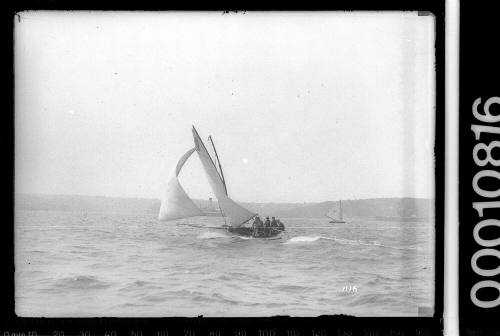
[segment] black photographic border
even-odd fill
[[[210,7],[201,5],[197,7],[178,3],[159,3],[147,1],[136,2],[126,1],[74,1],[70,3],[59,0],[39,0],[37,1],[19,1],[10,5],[9,10],[4,12],[4,22],[8,22],[7,43],[9,56],[8,71],[12,86],[6,101],[9,113],[5,113],[3,126],[4,166],[9,171],[4,174],[3,192],[8,195],[3,203],[5,218],[2,228],[0,257],[2,260],[4,284],[1,290],[1,298],[2,316],[0,320],[0,335],[35,332],[37,336],[44,334],[62,336],[61,331],[66,335],[79,335],[88,331],[92,335],[102,335],[113,330],[119,335],[141,336],[132,332],[142,331],[142,335],[168,336],[157,332],[168,330],[168,335],[197,336],[234,336],[236,330],[246,330],[246,336],[268,336],[259,334],[259,330],[275,330],[275,336],[293,336],[286,333],[298,330],[301,336],[378,336],[385,335],[398,336],[409,335],[420,336],[441,335],[443,331],[444,241],[444,189],[445,87],[444,83],[445,5],[444,1],[404,1],[380,0],[372,2],[366,1],[342,1],[331,3],[327,6],[317,3],[277,5],[271,4],[220,4],[212,3]],[[434,15],[436,27],[435,56],[436,65],[435,138],[435,298],[433,317],[353,317],[342,315],[306,317],[218,318],[199,317],[195,318],[172,317],[166,318],[19,318],[14,313],[14,151],[14,83],[13,28],[14,20],[20,19],[14,14],[24,10],[200,10],[223,11],[281,10],[388,11],[419,11],[421,15]]]
[[[482,122],[473,117],[472,108],[475,99],[482,98],[478,109],[482,115],[484,103],[491,97],[500,97],[500,61],[498,49],[494,44],[499,38],[500,30],[498,26],[498,9],[491,3],[475,3],[471,1],[461,1],[460,6],[459,83],[459,137],[458,141],[459,195],[458,201],[459,213],[459,248],[458,282],[459,296],[459,323],[460,333],[464,335],[500,335],[500,305],[489,308],[481,308],[474,304],[471,298],[472,287],[479,282],[486,280],[495,281],[500,284],[500,274],[489,276],[477,275],[472,268],[471,261],[473,255],[484,247],[478,244],[473,237],[474,227],[483,219],[500,219],[500,209],[485,209],[483,218],[479,217],[478,213],[472,206],[474,202],[499,201],[499,197],[490,198],[478,195],[473,188],[473,177],[482,170],[500,171],[498,167],[488,164],[483,167],[476,165],[473,158],[473,149],[476,144],[500,140],[500,134],[483,133],[477,141],[471,129],[472,124],[499,127],[500,122]],[[494,269],[499,266],[500,259],[483,257],[477,263],[483,269]],[[477,297],[482,300],[490,300],[500,295],[500,291],[483,289],[477,292]],[[479,185],[489,190],[497,190],[500,182],[489,179]],[[497,239],[500,231],[490,231],[482,229],[481,234],[482,239]],[[500,105],[492,104],[490,113],[500,115]],[[488,248],[499,251],[498,245]],[[499,151],[493,153],[498,158]]]

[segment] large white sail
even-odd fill
[[[206,148],[195,128],[193,126],[193,132],[195,147],[203,166],[211,187],[216,197],[217,197],[219,206],[223,213],[229,220],[229,225],[233,227],[238,227],[240,226],[258,214],[253,213],[236,203],[228,197],[225,184]]]
[[[162,199],[161,205],[158,217],[159,220],[172,220],[196,216],[203,216],[204,214],[188,196],[178,180],[178,176],[183,166],[187,160],[196,149],[192,148],[181,157],[175,168],[172,172],[168,181],[166,189]]]

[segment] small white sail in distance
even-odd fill
[[[203,213],[189,197],[179,182],[178,176],[185,163],[195,150],[195,148],[192,148],[183,155],[178,162],[175,168],[171,173],[163,196],[159,213],[158,219],[164,221],[196,216],[203,216]]]
[[[330,209],[326,215],[328,217],[333,220],[343,220],[342,205],[340,200],[339,202],[335,203],[335,205]]]
[[[195,148],[202,163],[205,172],[212,190],[217,198],[219,206],[223,213],[229,220],[229,225],[233,227],[239,227],[258,214],[251,212],[238,204],[228,197],[225,184],[203,142],[194,127],[192,129],[195,144]]]

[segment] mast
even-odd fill
[[[339,200],[339,219],[342,220],[343,220],[343,210],[341,200]]]
[[[227,188],[221,165],[216,149],[213,141],[211,136],[209,136],[208,139],[210,142],[214,151],[217,163],[218,163],[219,169],[221,176],[222,182],[223,182],[226,195],[228,195],[227,190]]]
[[[205,172],[212,190],[217,198],[219,207],[225,218],[229,218],[229,226],[235,227],[239,227],[250,220],[258,214],[250,211],[237,203],[228,197],[226,187],[220,172],[219,172],[214,161],[208,152],[196,129],[193,126],[192,131],[196,150]]]

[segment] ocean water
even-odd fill
[[[345,314],[359,316],[418,316],[420,306],[431,314],[434,301],[434,224],[353,220],[345,224],[330,224],[327,219],[282,218],[288,230],[280,240],[264,240],[234,236],[219,230],[185,226],[181,224],[220,225],[223,219],[215,217],[200,217],[171,222],[158,222],[153,214],[129,214],[18,210],[15,214],[15,297],[16,313],[21,316],[70,317],[116,316],[125,317],[206,316],[315,316],[327,314]]]

